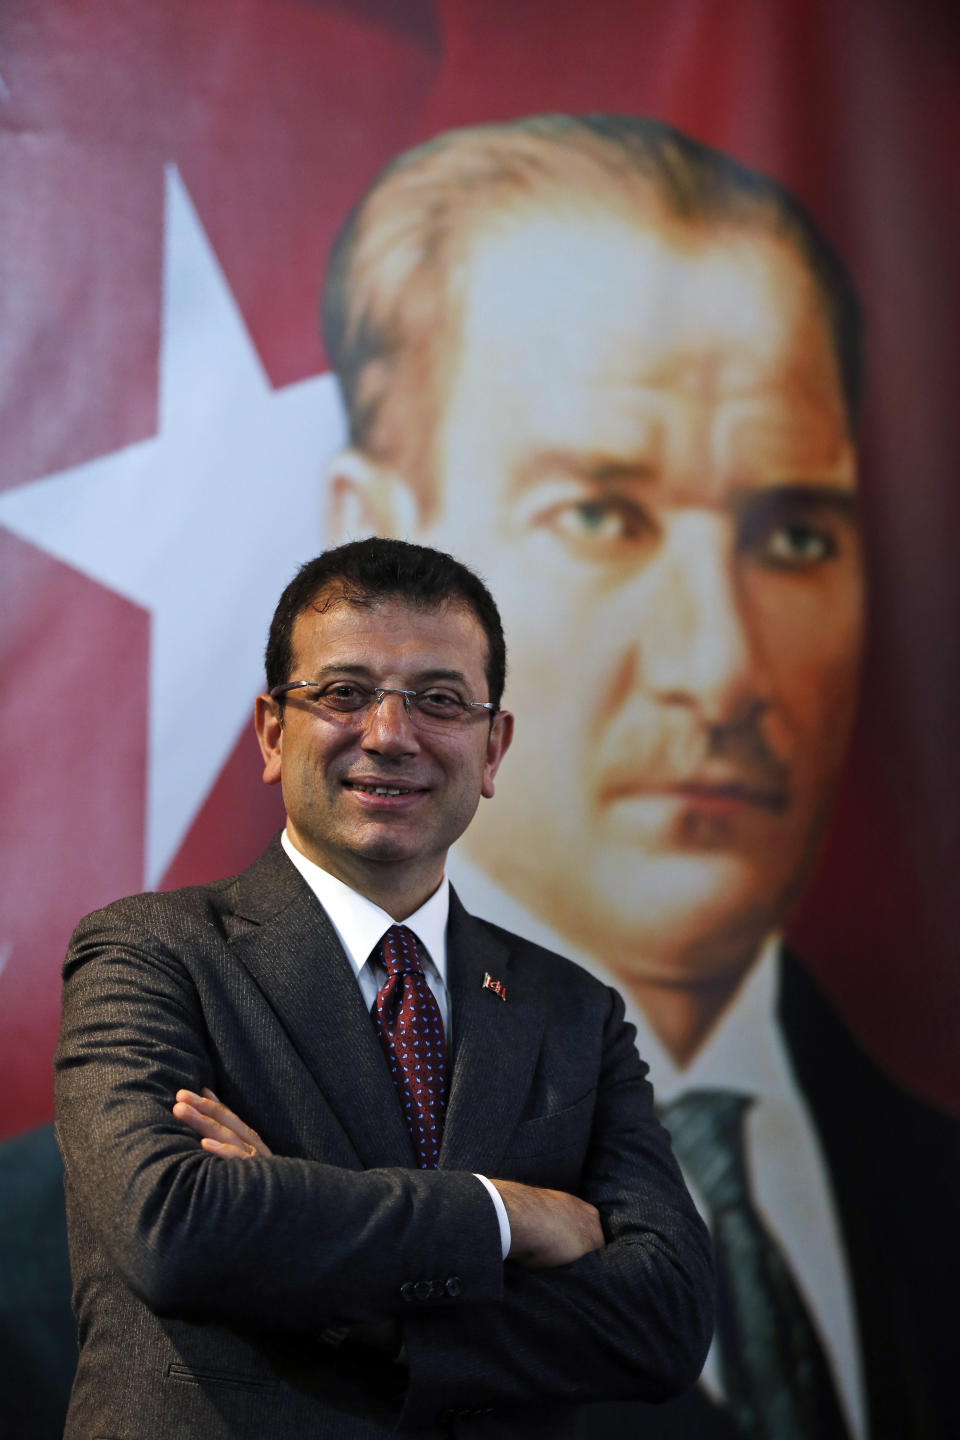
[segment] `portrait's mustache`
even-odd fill
[[[644,724],[635,725],[617,737],[611,756],[601,769],[601,796],[606,800],[648,792],[711,792],[736,795],[776,811],[785,808],[790,799],[789,766],[773,753],[762,731],[762,717],[757,713],[732,723],[712,726],[685,719],[667,720],[662,714]]]

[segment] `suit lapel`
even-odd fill
[[[441,1168],[471,1170],[493,1176],[520,1115],[532,1083],[544,1025],[541,1009],[524,998],[517,973],[511,966],[511,950],[492,929],[467,914],[451,889],[447,964],[453,1022],[454,1047],[450,1093],[440,1159]],[[486,971],[506,986],[506,1001],[482,984]]]
[[[398,1097],[351,967],[325,911],[276,841],[234,884],[232,949],[270,1004],[365,1168],[416,1165],[414,1152]],[[541,1007],[524,997],[521,979],[512,965],[511,949],[494,930],[469,915],[451,890],[447,969],[453,1019],[453,1047],[450,1088],[440,1167],[494,1173],[523,1110],[532,1083],[544,1025]],[[482,985],[486,971],[506,986],[507,1001]]]
[[[231,946],[269,1002],[365,1167],[409,1166],[415,1163],[412,1145],[395,1088],[351,966],[323,908],[276,842],[237,882],[234,914],[250,923],[233,936]]]

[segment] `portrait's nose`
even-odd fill
[[[749,628],[749,618],[738,583],[733,526],[725,517],[693,510],[676,515],[665,535],[662,549],[648,574],[638,641],[642,682],[660,701],[694,706],[705,724],[712,726],[733,726],[766,707],[770,699],[765,668]]]
[[[408,712],[404,695],[396,691],[387,690],[379,701],[374,697],[364,715],[362,747],[369,752],[395,756],[416,753],[420,747],[414,720]]]

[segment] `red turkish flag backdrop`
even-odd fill
[[[860,722],[831,833],[794,930],[799,946],[860,1037],[897,1079],[943,1104],[960,1108],[954,1052],[960,1008],[958,861],[960,681],[955,660],[960,602],[955,570],[960,498],[954,475],[960,412],[948,389],[960,366],[957,314],[960,220],[954,160],[960,124],[960,48],[951,6],[853,0],[676,0],[670,4],[607,0],[577,7],[523,0],[502,7],[473,0],[194,0],[78,6],[67,0],[8,0],[0,12],[0,219],[2,488],[15,488],[152,436],[157,426],[165,164],[177,165],[274,388],[325,370],[315,325],[316,297],[331,239],[350,206],[390,156],[444,127],[535,112],[607,110],[652,114],[784,180],[811,209],[848,261],[866,306],[869,342],[863,467],[871,577],[871,637]],[[8,742],[3,804],[4,907],[0,943],[0,1133],[12,1134],[48,1119],[60,962],[71,927],[85,910],[143,885],[151,614],[15,535],[0,530],[4,733]],[[279,821],[275,795],[259,787],[254,742],[242,737],[207,795],[163,880],[168,886],[232,871],[252,858]],[[203,694],[190,697],[190,724],[203,725]]]

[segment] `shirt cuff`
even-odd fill
[[[483,1175],[475,1174],[476,1178],[484,1185],[492,1200],[496,1211],[499,1226],[502,1252],[502,1258],[506,1259],[509,1253],[512,1239],[510,1225],[504,1201],[493,1183]]]

